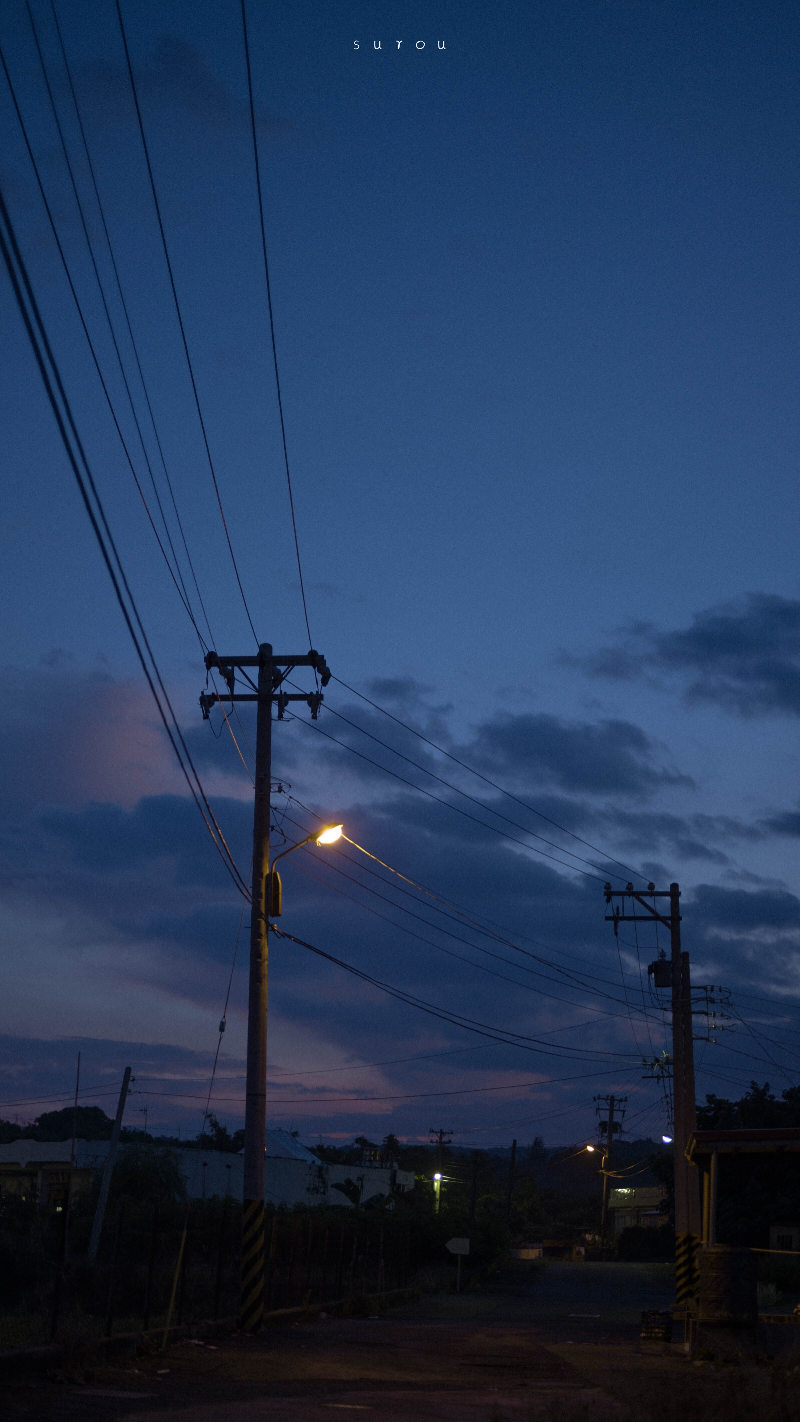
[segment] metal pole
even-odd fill
[[[125,1106],[131,1075],[131,1067],[127,1066],[125,1070],[108,1152],[103,1174],[98,1202],[96,1209],[88,1251],[88,1259],[94,1263],[97,1255],[115,1160]]]
[[[711,1154],[708,1193],[708,1216],[707,1243],[710,1247],[716,1245],[717,1213],[718,1183],[718,1152],[715,1148]]]
[[[506,1207],[506,1219],[510,1220],[514,1180],[517,1142],[515,1138],[512,1141],[510,1161],[508,1181]]]
[[[674,1127],[673,1137],[675,1194],[676,1270],[676,1300],[679,1307],[688,1308],[696,1295],[696,1253],[701,1230],[699,1189],[696,1168],[690,1167],[685,1154],[689,1138],[696,1127],[696,1120],[689,956],[681,951],[680,889],[676,882],[670,885],[670,924],[671,946]]]
[[[476,1212],[478,1174],[478,1168],[479,1158],[477,1152],[473,1152],[473,1156],[469,1214],[470,1223],[474,1221]]]
[[[602,1162],[603,1178],[601,1214],[601,1235],[605,1238],[607,1222],[609,1187],[609,1172],[613,1138],[614,1118],[616,1099],[613,1094],[608,1097],[608,1113],[606,1147]]]
[[[269,864],[271,746],[272,702],[274,679],[271,643],[259,646],[256,760],[253,845],[250,961],[247,1054],[240,1326],[246,1332],[256,1332],[261,1328],[264,1307],[265,1236],[264,1223],[266,1123],[268,928],[267,903]]]

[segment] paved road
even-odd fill
[[[332,1411],[381,1414],[381,1422],[586,1422],[617,1422],[621,1405],[607,1392],[610,1354],[638,1350],[639,1316],[643,1307],[657,1307],[670,1302],[672,1277],[669,1267],[616,1264],[552,1264],[542,1270],[516,1266],[493,1276],[484,1290],[424,1297],[418,1304],[374,1319],[322,1319],[287,1327],[270,1327],[255,1339],[235,1335],[217,1338],[215,1346],[183,1341],[164,1356],[142,1357],[89,1378],[81,1388],[72,1379],[6,1393],[7,1416],[41,1422],[235,1422],[330,1422]]]

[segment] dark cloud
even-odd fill
[[[692,918],[707,936],[796,933],[800,928],[800,899],[789,891],[775,888],[753,891],[700,884],[691,893]]]
[[[648,796],[661,788],[675,786],[691,787],[691,780],[663,762],[667,758],[662,747],[658,747],[639,727],[621,720],[608,720],[596,723],[570,722],[542,713],[535,715],[504,715],[480,727],[474,740],[461,751],[467,761],[498,777],[511,777],[527,785],[553,785],[566,790],[593,794],[614,794]]]
[[[643,623],[628,628],[617,643],[584,660],[582,664],[591,675],[617,680],[631,680],[660,675],[680,678],[688,702],[716,704],[745,717],[769,714],[800,715],[800,601],[762,593],[751,593],[739,603],[726,604],[697,613],[688,628],[665,632]]]
[[[800,812],[787,812],[776,813],[759,821],[759,826],[765,834],[781,837],[800,838]]]
[[[375,976],[474,1019],[537,1035],[582,1023],[579,1038],[567,1031],[562,1043],[631,1052],[630,1026],[619,984],[619,959],[603,915],[602,877],[621,872],[523,808],[494,792],[375,712],[335,700],[346,722],[324,713],[319,726],[434,791],[440,800],[427,799],[288,719],[275,739],[282,767],[293,765],[294,794],[322,816],[338,801],[351,838],[408,877],[401,880],[350,846],[302,851],[284,862],[283,928]],[[113,796],[79,802],[77,781],[58,783],[55,803],[43,804],[37,787],[26,806],[20,775],[17,813],[0,838],[2,901],[13,906],[12,936],[46,902],[56,921],[49,950],[69,977],[91,943],[112,983],[104,1001],[128,992],[215,1015],[224,990],[243,906],[214,852],[194,803],[184,794],[141,794],[128,804]],[[777,812],[750,826],[724,816],[663,812],[644,799],[688,784],[644,730],[626,721],[571,721],[542,714],[489,718],[468,741],[440,741],[564,825],[640,864],[646,854],[670,863],[678,856],[726,869],[735,846],[766,835],[797,832],[797,817]],[[371,1063],[426,1048],[481,1052],[456,1060],[458,1082],[480,1081],[485,1070],[565,1075],[560,1058],[483,1044],[459,1029],[397,1002],[283,939],[271,948],[270,1009],[301,1040],[322,1043],[326,1053],[353,1053]],[[719,980],[746,980],[755,958],[768,981],[784,983],[800,940],[800,902],[779,885],[741,882],[728,888],[706,884],[684,894],[686,939],[691,950],[725,966]],[[142,728],[118,720],[125,697],[107,677],[93,686],[111,720],[109,775],[133,775],[126,741]],[[226,733],[219,739],[198,720],[187,734],[205,777],[234,774],[240,763]],[[213,805],[245,873],[250,851],[250,799],[216,796]],[[534,853],[536,831],[599,862],[568,872]],[[471,804],[367,739],[348,720],[483,800],[483,808]],[[61,711],[60,682],[73,689],[77,673],[57,665],[36,673],[41,702]],[[310,812],[290,798],[275,808],[290,843],[313,826]],[[426,1090],[426,1069],[402,1066],[390,1071],[395,1090]],[[592,974],[603,995],[565,982],[552,965],[559,962]],[[148,733],[142,743],[155,766],[145,784],[166,766],[160,733]],[[416,701],[420,718],[430,706],[428,690],[401,683],[393,692]],[[243,1007],[248,923],[245,911],[235,1003]],[[38,746],[58,760],[66,756],[58,736],[49,742],[46,719],[38,726]],[[479,934],[472,918],[496,923],[504,943]],[[85,724],[77,691],[73,721],[95,740],[97,723]],[[0,759],[13,769],[15,742],[0,743]],[[414,1121],[413,1108],[402,1107],[391,1124]],[[335,1117],[326,1112],[313,1120],[328,1132]],[[640,933],[643,962],[656,943]],[[592,1003],[611,1015],[586,1015]],[[72,753],[83,755],[77,730]],[[496,819],[506,813],[521,829]],[[452,812],[457,803],[474,818]]]

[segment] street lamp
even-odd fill
[[[435,1198],[435,1213],[439,1214],[440,1204],[440,1197],[442,1177],[442,1173],[435,1173],[433,1176],[433,1182]]]
[[[336,824],[324,827],[321,831],[314,832],[274,857],[270,877],[269,895],[270,915],[274,917],[280,917],[282,912],[282,889],[280,876],[274,866],[281,859],[313,841],[320,846],[333,844],[343,836],[343,824]]]

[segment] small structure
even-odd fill
[[[690,1164],[698,1166],[702,1173],[703,1184],[702,1241],[704,1247],[716,1246],[719,1161],[721,1155],[742,1156],[781,1155],[800,1152],[800,1127],[774,1129],[698,1130],[690,1136],[686,1149],[686,1157]]]
[[[770,1227],[769,1244],[770,1250],[778,1252],[800,1252],[800,1225],[773,1225]]]
[[[698,1313],[700,1322],[729,1325],[754,1323],[757,1313],[756,1255],[754,1249],[721,1245],[717,1241],[717,1215],[720,1156],[750,1157],[777,1156],[800,1152],[800,1128],[777,1129],[701,1130],[690,1136],[686,1149],[686,1159],[701,1170],[703,1183],[702,1246],[699,1256],[699,1290]]]
[[[634,1227],[656,1228],[668,1223],[668,1216],[664,1208],[664,1190],[661,1186],[646,1187],[620,1187],[611,1189],[609,1197],[609,1209],[613,1222],[613,1234],[617,1238],[624,1229]]]

